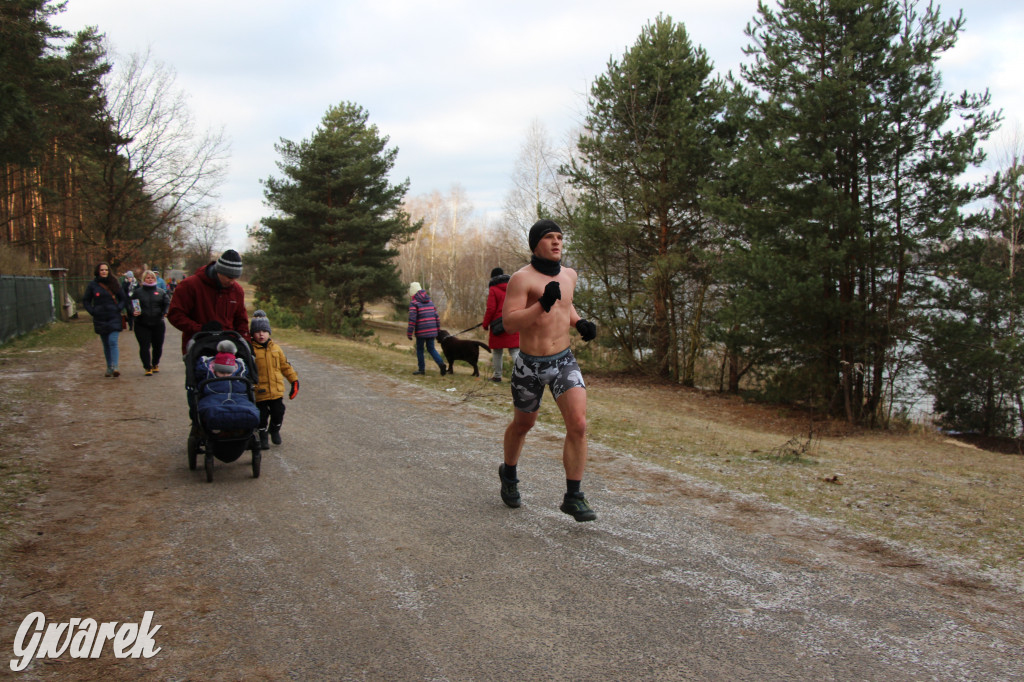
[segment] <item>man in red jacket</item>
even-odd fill
[[[179,283],[172,298],[167,317],[171,324],[182,332],[182,354],[186,353],[189,342],[193,335],[209,323],[216,322],[224,329],[238,332],[247,342],[250,338],[248,317],[245,306],[243,289],[236,280],[242,275],[242,261],[237,251],[229,249],[222,254],[219,259],[199,268],[196,272]]]

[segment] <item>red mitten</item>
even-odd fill
[[[297,380],[292,382],[292,389],[288,399],[294,399],[297,395],[299,391],[299,381]]]

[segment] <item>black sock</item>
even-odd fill
[[[581,486],[581,480],[576,480],[566,479],[567,487],[567,493],[572,494],[580,492]]]
[[[505,464],[505,477],[510,480],[516,480],[517,478],[516,470],[518,466]]]

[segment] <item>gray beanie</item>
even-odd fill
[[[232,279],[236,279],[240,277],[243,269],[241,257],[235,250],[229,249],[224,252],[216,262],[215,267],[216,272],[220,273]]]
[[[271,326],[269,320],[264,311],[260,310],[256,310],[253,314],[250,324],[250,334],[253,335],[261,330],[271,334]]]

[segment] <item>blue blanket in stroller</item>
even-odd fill
[[[245,377],[245,367],[241,362],[236,373],[229,377],[216,377],[209,368],[209,359],[200,358],[195,369],[199,384],[198,415],[203,426],[208,430],[252,430],[258,428],[260,416],[258,408],[248,397],[249,382],[239,377]]]

